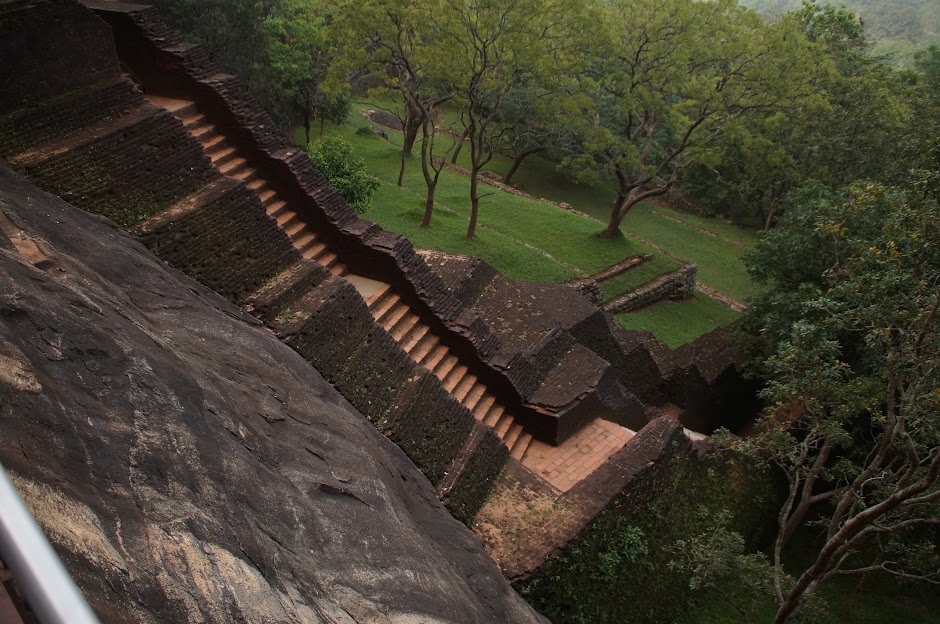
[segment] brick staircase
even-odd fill
[[[459,361],[430,329],[409,308],[390,288],[389,284],[383,284],[366,300],[374,319],[396,340],[415,362],[435,374],[447,390],[473,414],[475,418],[493,429],[509,449],[511,457],[521,460],[532,442],[532,437],[496,399],[468,368]]]
[[[164,108],[180,119],[189,133],[199,141],[211,161],[222,174],[243,183],[258,196],[267,213],[289,237],[292,243],[304,259],[316,261],[337,276],[344,276],[349,272],[335,253],[330,252],[326,245],[318,240],[317,236],[295,212],[289,209],[287,205],[249,163],[237,153],[236,149],[229,145],[225,137],[198,111],[194,102],[147,94],[147,99],[152,103]]]
[[[509,450],[511,457],[522,461],[533,439],[477,378],[440,340],[391,289],[390,285],[350,274],[346,266],[310,228],[303,218],[284,201],[259,173],[226,139],[191,101],[147,94],[146,98],[152,103],[166,109],[180,120],[185,128],[201,145],[211,161],[222,174],[243,183],[259,197],[267,213],[287,235],[304,259],[315,261],[329,270],[334,276],[348,278],[364,298],[374,319],[393,337],[415,362],[435,374],[446,390],[470,411],[476,419],[494,430]],[[371,282],[371,288],[362,285]]]

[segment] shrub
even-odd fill
[[[351,157],[352,146],[349,142],[339,137],[329,136],[312,143],[308,146],[308,153],[315,164],[330,183],[358,213],[362,214],[370,207],[373,194],[380,184],[379,180],[365,171],[365,160]]]

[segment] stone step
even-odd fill
[[[503,407],[495,403],[487,413],[483,420],[483,423],[495,429],[496,425],[502,417],[505,411]]]
[[[325,247],[323,243],[316,240],[316,235],[312,233],[309,234],[313,236],[313,240],[308,243],[301,244],[299,245],[295,243],[295,247],[300,251],[303,259],[308,260],[312,260],[322,254]]]
[[[294,247],[302,254],[315,244],[316,239],[316,235],[310,232],[308,232],[295,240],[292,240]],[[305,257],[305,261],[310,259]]]
[[[220,134],[216,134],[208,136],[204,135],[201,142],[203,149],[210,155],[215,152],[220,151],[228,146],[227,142],[224,136]]]
[[[337,277],[342,277],[348,274],[348,270],[345,264],[341,263],[337,263],[332,267],[328,268],[331,274]]]
[[[266,211],[268,215],[276,219],[280,215],[282,211],[287,209],[287,203],[282,200],[276,200],[265,207]]]
[[[296,213],[289,210],[281,210],[275,218],[275,220],[278,226],[286,230],[296,225],[299,221]]]
[[[477,381],[476,376],[468,372],[463,377],[458,384],[454,387],[453,392],[454,397],[460,402],[463,403]]]
[[[468,372],[468,368],[458,362],[458,365],[452,369],[446,377],[442,378],[442,382],[445,388],[448,392],[452,393],[457,386],[461,383]]]
[[[531,443],[533,438],[531,434],[523,432],[518,438],[516,442],[510,447],[510,456],[518,461],[522,461]]]
[[[251,167],[245,166],[236,173],[228,175],[246,184],[251,181],[258,179],[261,179],[257,170]]]
[[[190,134],[195,138],[201,140],[201,138],[208,135],[208,133],[214,133],[215,129],[213,125],[204,119],[196,124],[189,127]]]
[[[267,181],[262,178],[258,177],[246,184],[249,189],[260,195],[262,192],[268,188]]]
[[[383,284],[371,295],[367,301],[367,307],[371,310],[388,296],[391,292],[390,284]]]
[[[501,439],[505,440],[508,433],[514,424],[514,421],[511,415],[503,409],[501,416],[493,427],[494,430]]]
[[[210,157],[210,161],[221,169],[222,165],[239,157],[234,147],[224,145],[214,150],[205,150]],[[239,159],[244,163],[246,159]]]
[[[458,361],[456,356],[450,354],[445,349],[445,355],[431,371],[433,373],[441,380],[447,377],[455,367]]]
[[[484,396],[486,388],[478,379],[477,381],[463,401],[463,403],[469,411],[473,412],[477,405]]]
[[[409,311],[408,306],[399,301],[397,305],[387,314],[381,324],[386,331],[391,331],[397,324]]]
[[[415,327],[419,323],[419,318],[414,314],[409,311],[406,315],[403,316],[389,332],[393,339],[400,343],[403,337]]]
[[[515,444],[523,433],[523,429],[522,426],[516,423],[512,422],[503,440],[508,449],[512,449]]]
[[[394,294],[385,298],[380,305],[377,305],[372,311],[373,317],[378,324],[382,324],[382,319],[398,304],[400,300],[398,296]]]
[[[188,130],[204,122],[205,118],[204,114],[196,113],[181,119],[183,126]]]
[[[243,158],[235,156],[237,157],[230,158],[219,166],[219,171],[223,174],[235,178],[237,173],[244,170],[247,166],[247,161]]]
[[[293,240],[297,237],[302,235],[308,231],[305,223],[298,221],[284,228],[286,235]]]
[[[446,346],[439,343],[420,364],[432,372],[438,367],[443,359],[447,356],[449,352]]]
[[[401,345],[403,349],[413,357],[413,359],[416,359],[414,352],[418,344],[419,344],[429,335],[430,329],[427,325],[421,324],[416,326],[415,331],[403,341]]]
[[[280,201],[277,196],[273,189],[269,188],[258,194],[260,201],[261,199],[262,204],[267,210],[270,206],[278,201]]]
[[[422,364],[439,345],[439,341],[436,336],[429,330],[423,334],[422,338],[411,348],[410,356],[419,364]]]
[[[485,417],[493,407],[496,398],[484,391],[484,394],[473,409],[471,410],[475,418],[480,421],[483,421]]]

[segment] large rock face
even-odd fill
[[[448,514],[421,473],[296,354],[231,304],[165,265],[118,228],[36,189],[0,163],[0,459],[103,622],[335,622],[340,623],[543,622],[512,590],[468,530]]]

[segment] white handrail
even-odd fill
[[[90,608],[11,482],[2,466],[0,466],[0,558],[10,570],[18,588],[22,593],[32,613],[41,624],[100,624]]]

